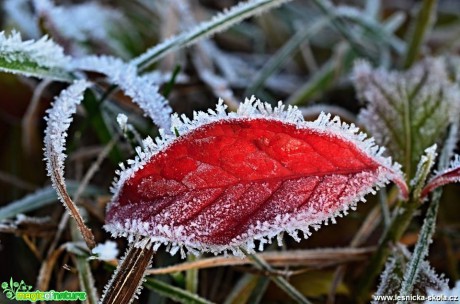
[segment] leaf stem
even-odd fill
[[[413,216],[414,212],[419,205],[418,199],[416,202],[412,197],[408,202],[404,202],[404,207],[398,207],[402,208],[400,213],[394,218],[389,227],[384,233],[379,243],[378,249],[371,259],[370,263],[365,272],[365,276],[364,274],[356,285],[358,289],[356,292],[356,298],[359,304],[366,301],[368,296],[369,291],[375,279],[379,274],[384,266],[385,262],[391,251],[391,245],[396,243],[401,237],[408,226]]]
[[[283,290],[293,299],[299,303],[308,304],[312,303],[306,299],[299,291],[286,280],[279,276],[270,275],[273,271],[269,264],[262,259],[258,256],[254,254],[251,254],[244,249],[245,248],[240,247],[240,249],[247,257],[253,261],[256,267],[265,272],[269,274],[269,278]]]
[[[409,295],[411,294],[419,272],[421,263],[423,262],[428,252],[428,248],[432,240],[435,229],[439,205],[442,194],[442,189],[438,189],[433,192],[420,234],[411,259],[408,266],[402,283],[400,295]],[[450,127],[449,134],[446,139],[439,159],[438,170],[442,170],[447,168],[450,157],[453,152],[452,146],[450,142],[452,135],[457,136],[457,125],[451,125]],[[414,199],[420,199],[421,191],[418,191],[418,195],[414,195]],[[433,158],[430,162],[434,162]],[[431,168],[431,164],[427,166]],[[424,177],[425,180],[428,173]]]
[[[437,189],[433,194],[421,231],[411,259],[407,268],[400,291],[400,295],[409,295],[411,294],[418,275],[420,270],[420,266],[428,252],[428,248],[434,234],[439,204],[442,193],[442,189]],[[403,303],[399,301],[398,303]]]
[[[198,268],[192,268],[186,271],[186,290],[192,293],[197,293],[198,289],[198,281],[199,283],[198,276],[199,278]],[[188,261],[191,262],[198,260],[198,258],[190,254],[187,258]]]
[[[104,304],[131,303],[142,282],[146,270],[150,263],[155,252],[152,248],[137,248],[131,245],[124,259],[118,266],[106,289],[103,297],[99,303]]]

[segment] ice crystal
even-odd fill
[[[374,69],[366,62],[360,61],[355,64],[353,78],[358,97],[367,103],[367,107],[360,112],[359,119],[376,139],[379,144],[387,146],[397,161],[403,164],[405,170],[411,177],[415,172],[416,164],[426,148],[441,140],[449,124],[458,119],[459,111],[458,97],[460,93],[459,86],[450,80],[446,68],[445,58],[427,58],[406,72],[386,71],[382,69]]]
[[[152,120],[155,124],[164,129],[169,130],[171,123],[170,117],[172,110],[168,102],[159,92],[159,88],[158,84],[154,82],[157,78],[150,75],[140,76],[137,73],[137,68],[132,64],[123,62],[121,59],[108,56],[90,56],[76,59],[72,63],[72,67],[76,69],[101,73],[106,75],[112,83],[118,85],[126,95],[132,98],[133,102],[137,103],[141,108]]]
[[[117,123],[118,123],[120,127],[123,132],[126,132],[128,128],[127,124],[128,122],[128,117],[124,114],[119,113],[117,117]]]
[[[93,247],[92,253],[97,255],[96,259],[108,261],[109,260],[117,259],[116,258],[118,255],[119,251],[115,242],[111,241],[106,241],[106,242],[102,244],[98,244],[94,249]]]

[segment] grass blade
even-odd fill
[[[185,277],[186,283],[186,290],[192,293],[197,293],[198,289],[198,282],[199,282],[198,278],[199,278],[198,274],[198,269],[196,268],[192,268],[186,271],[186,279]],[[192,255],[189,255],[187,259],[190,262],[192,262],[200,258],[198,258]]]
[[[428,248],[432,241],[435,230],[436,222],[440,200],[442,195],[442,187],[441,189],[437,189],[433,192],[429,206],[421,229],[420,234],[410,261],[406,269],[400,291],[400,295],[410,295],[412,292],[421,268],[421,264],[424,262],[425,258],[428,254]],[[451,134],[457,135],[457,125],[452,125],[445,144],[442,150],[438,166],[438,170],[440,171],[448,166],[449,161],[449,157],[445,157],[453,152],[449,143]]]
[[[80,284],[80,288],[87,294],[87,300],[86,300],[88,304],[98,304],[98,298],[95,286],[95,283],[87,257],[83,252],[79,254],[77,250],[74,255],[76,267],[78,271],[78,275]],[[70,222],[71,235],[74,242],[84,242],[84,241],[80,234],[75,222]]]
[[[68,82],[72,81],[74,78],[69,72],[65,70],[65,65],[69,62],[69,58],[65,56],[62,48],[47,37],[45,36],[38,40],[33,40],[23,41],[21,35],[14,30],[10,35],[6,35],[5,32],[0,32],[0,71],[28,76],[32,76],[40,78],[48,78]]]
[[[320,9],[323,14],[329,18],[331,22],[334,27],[344,38],[350,45],[355,52],[359,55],[363,57],[370,58],[374,58],[376,54],[371,54],[370,50],[366,48],[363,44],[359,43],[355,34],[349,29],[348,25],[344,22],[342,18],[336,18],[335,7],[327,0],[313,0],[313,3]]]
[[[0,71],[14,74],[18,74],[31,77],[44,78],[65,82],[72,82],[73,78],[71,74],[62,69],[56,68],[49,68],[41,66],[35,62],[29,60],[21,61],[9,61],[1,57],[4,54],[0,54]]]
[[[12,202],[5,206],[0,209],[0,221],[5,219],[14,217],[19,214],[24,213],[30,212],[51,204],[55,203],[57,200],[57,196],[56,192],[52,186],[48,186],[24,197],[18,200]],[[95,187],[89,186],[85,188],[81,196],[92,196],[102,194],[105,192]],[[72,181],[67,181],[66,186],[69,193],[72,197],[75,194],[79,186],[79,183]]]
[[[306,26],[300,31],[295,34],[276,54],[270,58],[270,59],[263,67],[255,77],[253,82],[247,89],[245,95],[249,96],[258,92],[262,87],[265,82],[272,74],[278,70],[281,66],[303,42],[311,37],[320,31],[327,23],[329,19],[321,18],[317,20]]]
[[[413,253],[406,270],[399,294],[403,296],[411,295],[412,292],[420,271],[422,267],[421,266],[428,254],[428,248],[431,242],[435,230],[436,222],[440,199],[442,194],[442,189],[438,189],[434,191],[419,237]],[[397,303],[404,303],[400,301]]]
[[[318,72],[314,74],[312,78],[307,82],[292,95],[289,98],[286,103],[296,105],[303,105],[305,104],[314,97],[318,96],[321,92],[325,92],[334,82],[337,76],[337,67],[339,60],[335,58],[332,58],[322,66]]]
[[[231,304],[248,303],[249,298],[250,298],[252,293],[257,286],[259,281],[262,278],[251,274],[245,274],[236,284],[225,300],[224,304]]]
[[[291,298],[299,303],[310,304],[311,302],[304,297],[299,291],[286,280],[283,277],[274,275],[276,276],[270,276],[270,279],[276,284],[291,297]],[[261,270],[268,273],[272,272],[272,267],[263,260],[255,254],[249,254],[245,249],[240,247],[240,250],[249,258],[253,261],[255,266]]]
[[[189,304],[211,304],[212,302],[200,297],[198,295],[168,284],[159,280],[152,278],[146,278],[146,282],[143,285],[147,288],[153,290],[159,294],[164,296],[172,300],[180,303]]]
[[[430,30],[434,23],[435,16],[437,5],[437,0],[424,0],[421,8],[417,17],[414,30],[410,36],[411,38],[405,59],[404,64],[404,68],[409,68],[416,60],[420,50],[422,44],[427,34]]]
[[[248,303],[255,304],[256,304],[260,303],[268,287],[270,282],[269,278],[265,277],[259,277],[259,279],[248,300]]]
[[[199,40],[210,36],[218,32],[222,31],[243,20],[250,17],[261,13],[265,11],[280,5],[291,0],[252,0],[242,4],[238,4],[225,12],[217,15],[209,21],[201,23],[190,30],[169,39],[151,48],[141,55],[131,61],[132,63],[138,66],[140,70],[144,69],[159,60],[167,54],[180,48],[185,47]]]

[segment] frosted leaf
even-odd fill
[[[66,188],[64,180],[64,161],[66,157],[65,150],[67,131],[72,121],[72,115],[76,112],[77,106],[83,99],[85,90],[92,84],[84,80],[78,80],[61,92],[54,102],[51,109],[47,110],[48,116],[44,119],[48,122],[45,130],[44,145],[44,152],[46,163],[47,172],[57,193],[60,200],[75,219],[80,230],[89,248],[94,248],[94,237],[89,229],[85,225],[78,210],[69,195]]]
[[[394,250],[387,262],[385,268],[380,277],[380,283],[377,290],[373,296],[374,300],[377,295],[378,296],[398,295],[400,292],[401,285],[403,281],[403,275],[406,271],[406,268],[411,257],[410,252],[403,246],[399,244]],[[412,295],[427,295],[429,290],[440,290],[448,288],[447,281],[442,275],[440,276],[436,274],[427,261],[422,261],[417,279],[413,290]],[[372,301],[373,304],[382,303],[381,301]]]
[[[420,156],[426,148],[440,141],[443,137],[448,126],[458,118],[460,106],[458,102],[458,97],[460,93],[458,84],[451,81],[447,72],[445,58],[427,58],[406,72],[386,71],[382,69],[373,69],[367,62],[359,61],[355,64],[353,78],[358,98],[367,103],[367,107],[360,112],[359,119],[376,139],[377,143],[387,146],[390,151],[397,161],[403,164],[405,172],[411,177],[415,174],[416,166]]]
[[[46,35],[38,40],[29,40],[23,41],[20,34],[14,31],[9,36],[4,32],[0,32],[0,71],[20,74],[28,76],[35,76],[40,78],[44,78],[48,77],[60,80],[68,80],[72,77],[66,72],[70,58],[65,56],[62,48],[51,40]]]
[[[50,0],[35,0],[33,1],[37,15],[44,19],[44,24],[50,31],[56,31],[58,36],[70,43],[74,46],[73,52],[82,52],[81,46],[88,42],[104,43],[108,47],[114,51],[124,53],[122,45],[111,37],[111,32],[115,28],[119,28],[129,26],[123,15],[119,11],[94,1],[86,2],[78,4],[63,6],[57,6]]]
[[[119,251],[115,242],[111,241],[106,241],[106,242],[102,244],[98,244],[92,251],[93,254],[97,255],[97,257],[92,257],[92,259],[97,259],[107,261],[116,259],[119,253]]]
[[[448,168],[437,173],[428,181],[426,185],[422,191],[421,196],[422,199],[426,197],[430,192],[439,187],[446,185],[446,184],[460,182],[460,155],[456,154],[450,164]]]
[[[170,117],[172,110],[168,102],[159,92],[159,87],[157,83],[153,82],[156,78],[149,76],[139,76],[137,73],[137,68],[133,65],[129,63],[125,63],[120,59],[108,56],[89,56],[76,59],[72,62],[72,67],[76,69],[101,73],[106,75],[109,79],[109,81],[119,86],[127,96],[131,97],[133,102],[137,103],[147,116],[151,118],[153,122],[161,128],[168,130],[170,129],[171,121]]]
[[[308,236],[310,227],[315,228],[354,208],[358,201],[364,200],[364,196],[392,180],[401,187],[402,196],[407,197],[407,187],[398,166],[391,163],[391,159],[382,156],[383,149],[379,148],[353,125],[342,123],[339,118],[323,114],[314,122],[304,121],[300,111],[295,107],[279,104],[275,107],[252,98],[242,103],[236,113],[227,113],[221,100],[215,110],[204,112],[195,112],[193,120],[175,115],[171,129],[177,131],[181,136],[162,133],[155,140],[148,138],[143,141],[143,148],[136,148],[137,158],[128,161],[128,166],[123,165],[113,188],[114,196],[108,208],[106,230],[117,236],[126,236],[130,242],[146,237],[155,248],[164,243],[171,252],[180,250],[242,253],[237,249],[243,245],[250,253],[259,248],[284,231],[296,239],[299,231]]]

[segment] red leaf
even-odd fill
[[[253,252],[255,239],[261,240],[262,245],[285,230],[296,238],[298,229],[309,235],[309,225],[315,227],[345,212],[366,194],[392,179],[396,181],[407,196],[407,189],[397,166],[392,166],[390,160],[382,157],[373,143],[362,134],[356,134],[357,128],[341,125],[338,119],[329,122],[330,116],[323,115],[315,122],[305,122],[296,108],[289,108],[286,112],[281,105],[273,110],[267,105],[251,100],[243,104],[237,113],[225,114],[220,104],[217,114],[198,114],[194,121],[177,122],[173,123],[182,135],[176,139],[166,137],[159,147],[152,147],[152,143],[145,142],[147,152],[140,152],[140,159],[135,160],[132,168],[122,171],[113,200],[108,209],[106,229],[116,236],[124,235],[133,238],[145,236],[158,247],[162,243],[173,245],[172,254],[183,246],[191,250],[219,252],[229,250],[238,253],[238,247],[242,245]]]
[[[430,193],[437,188],[445,185],[451,183],[460,182],[460,155],[455,155],[455,159],[452,161],[447,169],[437,174],[428,181],[426,185],[423,189],[421,193],[421,200],[425,199],[428,195]]]

